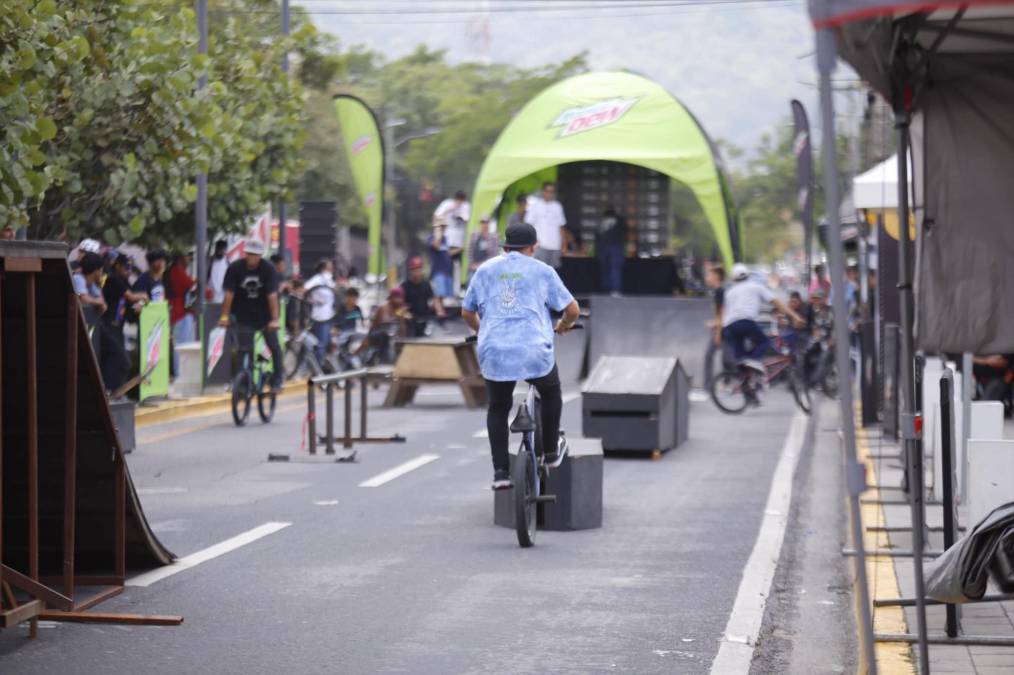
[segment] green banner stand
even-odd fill
[[[154,363],[154,368],[149,376],[141,381],[140,387],[139,400],[143,401],[153,397],[167,397],[169,393],[170,365],[170,339],[169,308],[166,300],[147,304],[140,313],[138,335],[139,361],[139,373],[145,373]]]

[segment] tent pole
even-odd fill
[[[847,325],[847,313],[842,294],[845,279],[844,248],[841,239],[841,232],[834,104],[831,77],[836,65],[837,56],[834,33],[829,27],[817,30],[817,54],[822,124],[822,148],[828,229],[828,243],[832,288],[836,296],[833,303],[836,369],[842,374],[850,372]],[[874,636],[867,576],[860,497],[865,488],[865,466],[857,461],[855,423],[851,386],[841,386],[839,393],[840,413],[844,444],[844,461],[849,503],[851,539],[856,553],[854,560],[854,574],[856,581],[854,597],[861,624],[860,640],[866,665],[866,674],[876,675],[877,671]]]
[[[914,334],[914,303],[912,281],[912,244],[909,234],[910,207],[908,181],[909,129],[911,116],[901,103],[896,101],[895,124],[898,131],[898,151],[899,281],[898,285],[900,305],[901,331],[901,390],[902,413],[900,426],[905,449],[911,510],[913,563],[920,672],[924,675],[929,675],[928,638],[926,620],[923,562],[925,524],[924,482],[922,448],[916,432],[916,395]]]

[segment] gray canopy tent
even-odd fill
[[[915,275],[912,271],[913,247],[903,226],[899,260],[902,331],[903,428],[913,516],[913,551],[917,591],[918,640],[921,672],[929,673],[922,572],[922,461],[916,429],[914,353],[917,347],[934,352],[1014,352],[1014,314],[1002,311],[1010,304],[1005,295],[1014,285],[1014,230],[1008,223],[1014,208],[1014,114],[1014,3],[1010,0],[976,0],[932,2],[873,0],[809,0],[816,33],[825,147],[834,147],[834,115],[831,80],[838,54],[884,95],[894,108],[901,158],[912,154],[914,198],[899,188],[899,221],[905,223],[914,208],[917,226]],[[850,471],[850,498],[855,522],[862,483],[858,478],[850,393],[843,389],[842,414]],[[843,274],[838,213],[832,206],[829,210],[832,273],[839,283]],[[832,153],[825,153],[825,176],[828,204],[837,204],[837,172]],[[877,671],[871,639],[863,641],[870,672]],[[898,186],[908,184],[908,161],[898,161]],[[872,636],[868,605],[864,603],[864,635]],[[865,576],[858,571],[861,597],[866,598]],[[836,316],[836,337],[840,345],[844,327]],[[840,373],[848,365],[838,353]],[[853,522],[853,539],[862,534]]]

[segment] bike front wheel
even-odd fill
[[[743,412],[748,405],[747,386],[745,377],[739,371],[726,370],[714,377],[711,383],[710,390],[711,398],[718,408],[724,412],[731,414],[738,414]]]
[[[518,540],[521,547],[525,548],[533,546],[535,539],[537,525],[536,476],[537,467],[533,465],[532,454],[528,449],[526,444],[522,444],[515,461],[513,471],[515,514],[515,523]]]
[[[262,422],[267,423],[272,421],[276,406],[276,394],[271,390],[270,375],[262,372],[257,392],[258,412]]]
[[[236,426],[243,426],[248,418],[250,410],[252,394],[252,380],[250,372],[246,370],[241,370],[233,379],[232,383],[231,400],[231,407],[233,419]]]
[[[805,379],[798,368],[792,368],[788,375],[788,381],[789,387],[797,404],[805,413],[809,414],[812,409],[812,402],[811,391]]]

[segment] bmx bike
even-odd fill
[[[264,424],[272,421],[276,407],[276,395],[271,386],[272,371],[270,359],[259,353],[254,354],[255,330],[240,326],[232,322],[230,329],[234,348],[238,361],[238,369],[231,382],[231,411],[235,426],[244,426],[248,418],[253,400],[256,396],[259,416]]]
[[[809,386],[803,372],[803,366],[799,352],[787,349],[780,338],[775,340],[776,354],[763,359],[764,373],[743,363],[739,363],[733,368],[725,370],[713,378],[710,387],[710,394],[713,401],[721,411],[731,414],[740,414],[751,404],[758,404],[758,393],[764,388],[781,381],[785,381],[798,407],[808,415],[812,408],[812,400]]]

